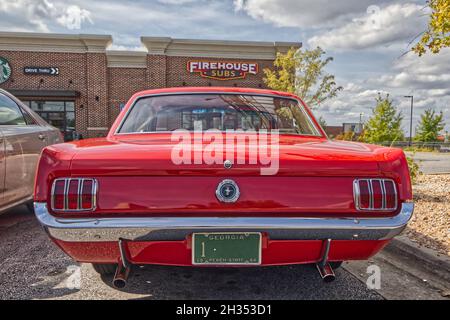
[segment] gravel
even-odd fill
[[[413,241],[425,247],[436,250],[442,254],[450,255],[450,174],[443,174],[439,175],[420,175],[417,181],[413,188],[415,207],[414,215],[406,230],[406,235]]]

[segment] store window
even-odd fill
[[[66,141],[73,140],[73,136],[75,131],[75,105],[74,101],[41,101],[22,101],[26,104],[34,111],[40,115],[44,120],[53,126],[61,130],[64,135]]]

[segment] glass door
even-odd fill
[[[31,109],[37,113],[47,122],[53,126],[59,129],[63,134],[66,141],[73,140],[73,136],[75,131],[75,105],[74,101],[45,101],[35,100],[33,101],[24,101],[24,103],[29,105]]]

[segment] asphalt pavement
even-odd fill
[[[450,153],[426,152],[418,152],[414,153],[410,152],[406,152],[407,156],[412,156],[418,164],[421,171],[425,174],[431,174],[450,173]]]

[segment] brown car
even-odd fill
[[[49,125],[40,117],[28,107],[19,100],[4,90],[0,89],[0,213],[17,205],[25,203],[29,204],[32,199],[35,172],[38,160],[42,149],[46,146],[64,141],[59,130]]]

